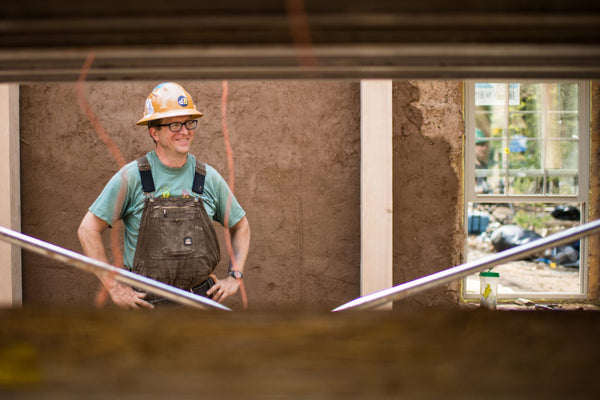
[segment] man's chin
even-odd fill
[[[185,154],[189,152],[190,148],[190,145],[188,144],[184,145],[180,145],[175,148],[177,152],[181,154]]]

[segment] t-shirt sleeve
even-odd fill
[[[215,187],[216,191],[215,196],[216,196],[215,203],[216,203],[215,212],[213,219],[225,226],[225,219],[228,217],[229,228],[235,225],[247,214],[234,196],[226,182],[218,172],[214,171]],[[228,215],[227,214],[228,209],[229,211]]]
[[[128,181],[125,167],[117,173],[111,178],[98,197],[89,209],[93,214],[105,221],[111,226],[117,221],[123,218],[127,205]]]

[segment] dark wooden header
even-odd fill
[[[92,52],[95,58],[88,76],[89,80],[156,79],[195,79],[362,78],[420,79],[515,78],[577,78],[594,79],[600,77],[600,2],[552,0],[534,2],[518,0],[473,1],[424,0],[411,2],[371,0],[297,0],[145,1],[131,0],[91,2],[66,0],[42,1],[0,1],[0,81],[70,81],[76,79],[87,56]]]

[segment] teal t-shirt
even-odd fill
[[[114,221],[122,220],[124,225],[124,263],[127,268],[132,267],[144,203],[144,196],[137,162],[133,161],[122,168],[114,175],[89,209],[93,214],[112,225]],[[169,196],[174,197],[189,196],[200,197],[192,191],[192,186],[195,172],[196,158],[189,153],[186,164],[180,168],[169,168],[161,162],[155,152],[151,151],[147,155],[151,168],[156,190],[154,197]],[[206,174],[203,194],[200,196],[209,217],[224,226],[228,199],[231,195],[231,204],[229,214],[229,227],[234,226],[245,216],[245,212],[231,192],[226,182],[218,172],[210,166],[206,164]]]

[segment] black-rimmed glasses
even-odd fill
[[[184,125],[186,125],[185,126],[187,130],[192,130],[196,128],[199,121],[195,120],[188,120],[190,121],[182,122],[174,122],[166,124],[159,124],[153,125],[157,127],[168,126],[170,131],[176,133],[176,132],[180,132]]]

